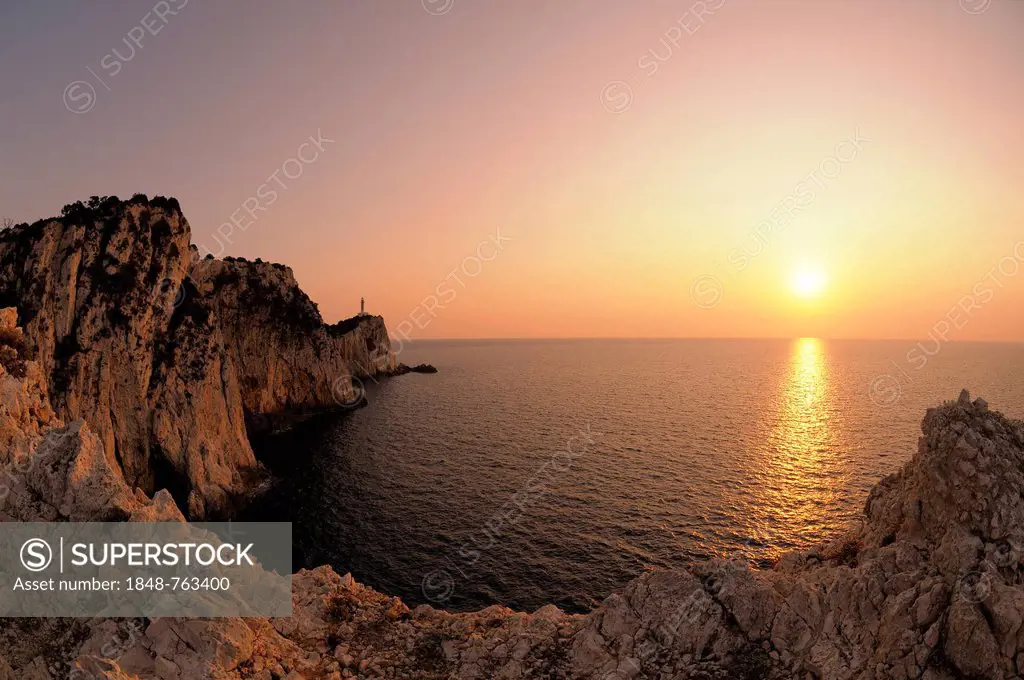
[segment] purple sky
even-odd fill
[[[844,2],[739,0],[608,2],[589,0],[365,0],[291,2],[186,0],[74,3],[36,0],[0,7],[0,119],[0,214],[26,221],[57,214],[63,204],[97,194],[178,196],[199,245],[213,252],[288,263],[331,321],[354,313],[360,296],[394,328],[404,320],[412,338],[544,336],[724,336],[923,337],[1023,236],[1024,0],[919,0]],[[721,270],[802,179],[855,133],[872,140],[742,272]],[[1024,276],[1005,275],[994,299],[959,331],[958,339],[1024,339]],[[702,305],[693,285],[708,275],[726,287],[720,305]],[[813,301],[792,295],[792,277],[826,282]],[[300,146],[319,134],[334,142]]]

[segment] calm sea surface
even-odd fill
[[[245,517],[294,522],[297,566],[334,565],[338,571],[414,605],[426,602],[458,611],[497,603],[528,610],[552,602],[570,611],[585,611],[649,567],[676,567],[711,556],[739,552],[754,562],[768,562],[783,551],[818,541],[856,520],[871,485],[912,457],[925,408],[956,396],[964,385],[1012,418],[1024,417],[1024,344],[946,344],[931,358],[906,342],[796,340],[609,340],[421,342],[406,348],[399,359],[407,364],[429,361],[441,370],[437,375],[409,375],[366,386],[371,406],[350,413],[327,416],[256,444],[284,480]]]

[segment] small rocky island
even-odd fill
[[[294,576],[294,616],[277,619],[0,619],[0,680],[108,679],[119,680],[411,678],[754,679],[1016,678],[1024,672],[1024,423],[1007,418],[966,393],[926,412],[917,451],[900,471],[878,482],[866,499],[863,522],[825,545],[786,555],[770,569],[757,570],[738,558],[695,563],[687,570],[646,572],[587,615],[568,615],[551,605],[527,614],[496,605],[475,613],[453,614],[423,605],[414,609],[322,566]],[[190,229],[174,199],[136,197],[128,202],[105,200],[0,236],[0,521],[178,521],[223,512],[263,474],[246,437],[252,414],[330,407],[355,377],[398,372],[389,355],[384,321],[375,316],[342,331],[326,326],[287,268],[277,265],[191,258]]]
[[[412,366],[411,367],[400,363],[395,370],[394,374],[418,373],[433,374],[438,372],[437,368],[430,364],[423,363]]]

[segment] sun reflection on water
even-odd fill
[[[816,338],[800,338],[794,342],[791,358],[789,381],[787,385],[788,403],[808,415],[814,416],[815,422],[819,413],[815,407],[823,400],[827,387],[827,377],[824,362],[822,342]],[[827,429],[827,422],[823,427]]]
[[[788,370],[784,379],[780,381],[777,416],[770,432],[758,473],[759,480],[757,518],[759,539],[775,546],[785,546],[819,540],[838,521],[835,512],[838,491],[848,473],[838,452],[830,369],[825,342],[816,338],[801,338],[793,341],[789,354]]]

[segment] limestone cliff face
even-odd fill
[[[126,203],[112,200],[94,208],[69,210],[65,216],[0,234],[0,305],[17,306],[26,335],[49,382],[51,401],[58,415],[65,420],[85,419],[103,442],[103,448],[123,472],[130,484],[153,489],[154,476],[150,458],[153,450],[149,414],[151,379],[154,365],[160,362],[158,346],[174,312],[173,297],[186,272],[189,228],[173,199]]]
[[[37,363],[29,361],[22,330],[17,327],[17,314],[15,308],[0,309],[0,405],[0,466],[12,466],[27,458],[45,430],[59,423],[49,403],[45,376]]]
[[[251,422],[259,422],[259,416],[285,415],[355,403],[359,396],[353,385],[352,376],[375,375],[395,366],[387,330],[381,317],[357,317],[333,326],[325,325],[317,307],[299,287],[290,268],[283,265],[230,258],[226,260],[207,259],[196,262],[190,269],[190,277],[200,298],[212,300],[221,324],[228,349],[242,387],[243,406]]]
[[[180,521],[183,517],[165,490],[152,500],[127,485],[120,469],[104,451],[101,439],[80,419],[65,425],[50,408],[40,367],[35,361],[26,360],[24,370],[10,371],[10,362],[0,362],[0,521]],[[0,350],[21,332],[15,325],[15,309],[0,309]]]
[[[352,374],[360,379],[370,378],[381,373],[387,374],[395,371],[398,367],[383,316],[360,315],[343,321],[328,328],[328,332],[340,347],[342,352],[348,357]]]
[[[183,294],[190,284],[186,279],[176,297],[176,310],[159,346],[159,359],[155,366],[149,396],[151,433],[155,453],[151,465],[159,488],[168,488],[192,519],[219,516],[228,512],[236,496],[245,494],[264,474],[256,461],[247,437],[242,393],[226,339],[215,306],[211,300]]]
[[[27,345],[38,359],[56,416],[65,421],[84,419],[102,442],[101,449],[130,485],[150,493],[166,487],[192,518],[220,516],[264,474],[248,442],[246,421],[265,414],[284,414],[347,405],[359,400],[350,375],[384,371],[393,364],[383,320],[371,317],[345,328],[325,326],[314,303],[300,290],[290,270],[279,265],[213,260],[195,261],[189,225],[175,199],[137,197],[128,202],[112,198],[67,206],[63,216],[0,233],[0,305],[17,306]],[[376,369],[368,360],[376,352]]]

